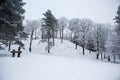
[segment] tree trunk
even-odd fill
[[[49,41],[49,38],[48,41],[48,53],[50,53]]]
[[[50,28],[48,28],[48,53],[50,53],[50,43],[49,45],[50,41]]]
[[[60,27],[60,38],[61,40],[61,35],[62,31]]]
[[[84,44],[82,48],[83,48],[83,55],[85,55],[85,51]]]
[[[31,52],[32,51],[32,47],[30,46],[32,46],[32,42],[34,30],[33,29],[31,33],[30,44],[29,51]]]
[[[42,36],[41,37],[43,42],[43,28],[42,30]]]
[[[108,57],[108,61],[110,61],[111,60],[109,55]]]
[[[35,32],[35,39],[37,39],[36,33],[36,29]]]
[[[71,33],[71,43],[72,41],[72,31]]]
[[[53,46],[55,46],[55,41],[53,36]]]
[[[48,35],[48,53],[50,53],[50,45],[49,42],[50,44],[50,39]]]
[[[29,48],[29,52],[33,51],[31,49],[31,45]]]
[[[62,33],[61,39],[61,43],[63,43],[63,39],[64,35],[63,33],[63,29],[62,27],[62,31],[61,35]]]
[[[96,57],[96,59],[99,59],[99,54],[97,52]]]
[[[113,55],[114,63],[116,63],[116,58],[115,54]]]
[[[54,28],[53,31],[53,46],[55,46],[54,35]]]
[[[97,59],[99,59],[99,45],[98,36],[97,38],[97,53],[98,51],[97,55]]]
[[[101,60],[103,60],[103,56],[101,52]]]
[[[77,41],[76,43],[76,50],[77,48]]]
[[[106,59],[105,53],[104,55],[104,59]]]
[[[12,50],[11,49],[11,39],[9,42],[9,46],[8,51]]]
[[[83,47],[82,45],[83,51],[83,55],[85,55],[85,36],[83,36]]]

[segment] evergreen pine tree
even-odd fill
[[[43,15],[46,17],[44,18],[43,18],[45,25],[46,26],[44,26],[47,32],[48,44],[48,54],[50,51],[50,44],[49,46],[50,42],[50,38],[53,38],[53,47],[55,44],[54,43],[55,31],[57,31],[57,27],[58,23],[57,25],[57,20],[52,13],[51,10],[47,10]]]
[[[22,7],[23,6],[26,4],[21,1],[23,0],[3,0],[5,1],[1,1],[0,8],[0,42],[4,44],[9,45],[9,49],[10,51],[11,42],[16,40],[15,38],[18,34],[19,32],[23,30],[23,28],[24,28],[22,24],[24,17],[23,15],[25,11]]]

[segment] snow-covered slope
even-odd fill
[[[67,40],[64,40],[62,44],[60,39],[55,39],[55,46],[51,47],[50,53],[47,53],[47,49],[46,51],[47,47],[47,43],[45,42],[43,43],[39,41],[41,40],[33,40],[32,47],[32,52],[29,52],[29,41],[23,41],[25,45],[25,49],[22,49],[23,53],[22,52],[23,57],[24,55],[33,54],[51,55],[58,56],[69,57],[73,58],[74,57],[90,59],[95,59],[95,55],[96,57],[95,53],[89,54],[89,51],[87,50],[85,50],[86,55],[84,57],[82,54],[82,49],[79,45],[77,50],[76,48],[75,50],[75,44]],[[14,50],[18,50],[17,47],[18,49],[18,45],[13,45],[11,48],[11,50],[16,49]],[[8,49],[7,47],[5,51],[0,51],[1,54],[7,53],[7,54],[11,53],[6,50]]]
[[[74,44],[70,42],[65,40],[63,43],[64,44],[61,44],[59,39],[56,39],[56,43],[54,47],[51,48],[51,52],[49,55],[47,52],[45,49],[46,49],[47,45],[46,43],[42,43],[38,44],[39,42],[39,40],[37,40],[33,41],[33,48],[31,53],[30,54],[28,50],[29,44],[26,40],[25,43],[25,51],[24,49],[21,58],[16,58],[18,57],[12,58],[11,55],[7,50],[5,51],[0,51],[0,75],[0,80],[120,80],[120,64],[116,64],[98,61],[95,58],[94,53],[91,54],[90,55],[86,49],[86,54],[84,57],[82,54],[81,47],[78,47],[78,50],[75,49],[75,45]],[[10,55],[7,56],[1,56],[3,53],[10,54]],[[16,46],[11,47],[14,49],[18,47]]]
[[[51,53],[50,54],[58,56],[64,56],[73,58],[73,57],[77,58],[75,57],[80,58],[93,59],[95,59],[95,53],[90,54],[88,50],[85,50],[86,55],[84,57],[82,54],[82,49],[79,45],[77,49],[75,49],[75,44],[67,40],[64,40],[62,44],[61,45],[61,41],[58,39],[56,39],[55,44],[56,42],[55,46],[51,48]]]

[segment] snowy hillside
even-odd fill
[[[75,50],[75,44],[69,41],[65,40],[64,41],[61,45],[61,41],[58,39],[57,38],[55,46],[51,49],[51,53],[50,54],[55,55],[59,56],[57,55],[62,56],[70,57],[74,58],[72,57],[84,58],[91,59],[95,59],[95,53],[91,54],[90,55],[88,50],[85,50],[86,54],[87,52],[86,56],[83,56],[82,53],[82,49],[79,45],[77,50],[76,48]]]
[[[78,47],[77,51],[75,48],[75,44],[72,43],[66,40],[64,40],[63,44],[61,44],[59,39],[56,39],[56,43],[54,47],[51,48],[50,53],[49,55],[46,50],[47,44],[48,43],[44,43],[40,42],[39,44],[39,40],[35,40],[34,39],[32,48],[33,48],[31,53],[28,51],[29,43],[28,41],[25,41],[25,50],[21,50],[23,51],[21,58],[16,58],[18,57],[13,58],[11,57],[11,53],[7,52],[7,48],[5,51],[0,51],[0,80],[120,80],[120,64],[116,64],[105,62],[97,61],[95,58],[95,53],[89,54],[87,50],[84,51],[86,51],[86,55],[84,57],[82,54],[82,48],[80,47]],[[12,49],[17,49],[17,46],[12,46]]]

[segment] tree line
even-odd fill
[[[52,46],[56,45],[55,44],[54,38],[59,38],[61,39],[61,43],[63,43],[63,39],[65,39],[69,40],[74,43],[75,43],[75,47],[77,50],[77,45],[81,46],[83,51],[82,54],[85,55],[85,49],[88,49],[90,53],[93,51],[96,53],[96,59],[100,59],[102,60],[107,57],[109,62],[111,60],[109,59],[115,56],[120,57],[120,53],[118,52],[114,53],[115,52],[108,52],[112,50],[113,49],[110,49],[112,41],[110,41],[110,38],[116,39],[120,37],[115,38],[111,37],[113,33],[116,33],[115,29],[116,27],[119,27],[118,22],[116,19],[118,17],[116,16],[115,20],[116,20],[116,25],[112,25],[108,23],[95,23],[95,22],[91,20],[86,18],[82,19],[78,18],[68,19],[66,17],[62,17],[58,19],[57,20],[53,14],[52,14],[51,10],[47,10],[44,14],[43,12],[44,18],[41,19],[36,21],[32,21],[32,22],[28,20],[26,23],[26,25],[33,24],[32,28],[31,29],[33,28],[35,32],[35,36],[36,35],[36,31],[38,29],[39,29],[38,34],[39,32],[42,40],[42,41],[46,41],[48,44],[48,54],[50,51],[50,44],[52,41]],[[66,34],[69,36],[65,36],[64,29],[68,28],[71,32]],[[116,62],[116,58],[114,58],[114,62]],[[35,27],[35,23],[39,25],[37,25]],[[30,28],[29,25],[28,28]],[[118,29],[116,29],[116,30],[120,30]],[[118,46],[117,44],[115,45]],[[34,29],[36,28],[36,30]],[[116,47],[118,48],[120,47]],[[119,51],[119,49],[117,50]],[[108,50],[109,49],[111,50]]]

